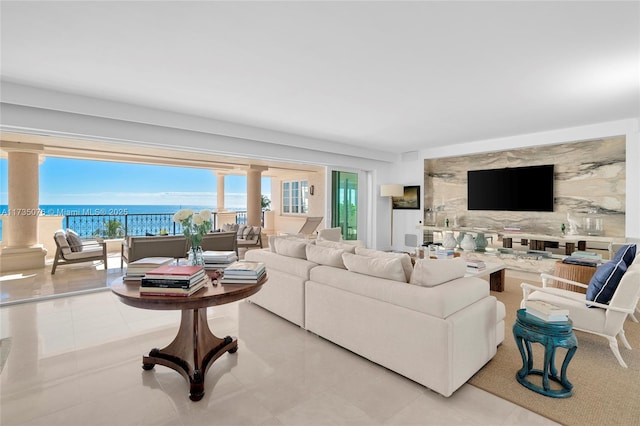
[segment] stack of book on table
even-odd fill
[[[585,266],[591,266],[595,267],[599,266],[602,262],[602,257],[598,254],[593,252],[579,251],[574,252],[568,257],[563,260],[563,263],[570,264],[580,265]]]
[[[241,261],[237,261],[225,268],[221,283],[224,284],[255,284],[259,283],[266,278],[266,270],[264,262]]]
[[[440,247],[437,247],[435,253],[435,257],[438,259],[447,259],[454,258],[455,251],[452,249],[448,249]]]
[[[567,321],[569,316],[569,310],[560,308],[552,304],[537,300],[526,300],[525,307],[527,314],[532,315],[547,322],[558,322]]]
[[[238,260],[238,258],[235,251],[203,251],[203,258],[205,265],[205,269],[225,269],[234,262]]]
[[[204,268],[200,266],[165,265],[148,271],[141,280],[140,291],[140,296],[190,296],[205,286],[207,279]]]
[[[467,268],[475,270],[481,270],[486,269],[486,265],[485,262],[479,259],[468,259],[466,260],[467,264]]]
[[[148,271],[159,267],[164,265],[168,265],[174,262],[174,258],[166,257],[150,257],[137,260],[127,264],[127,267],[124,280],[136,280],[138,281],[142,279]]]

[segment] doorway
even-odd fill
[[[332,174],[331,227],[341,227],[341,233],[344,240],[358,240],[358,173],[339,171],[333,171]]]

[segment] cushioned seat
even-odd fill
[[[102,261],[106,270],[107,267],[107,254],[106,243],[100,239],[100,240],[83,241],[73,230],[68,229],[67,231],[60,229],[54,233],[54,240],[56,244],[56,252],[51,272],[52,276],[59,265],[93,261]]]
[[[263,248],[261,229],[261,226],[239,226],[237,233],[237,248],[250,248],[254,247],[258,248]]]

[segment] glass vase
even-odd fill
[[[190,250],[189,251],[188,261],[188,265],[195,266],[204,266],[203,252],[201,246],[192,246]]]

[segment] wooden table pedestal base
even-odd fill
[[[214,335],[208,326],[206,308],[197,309],[186,309],[182,311],[181,322],[177,335],[169,345],[162,349],[153,348],[147,356],[143,356],[143,370],[152,370],[157,363],[178,371],[189,383],[190,387],[190,400],[199,401],[204,395],[204,383],[206,372],[213,362],[226,352],[235,353],[238,348],[237,338],[228,336],[221,338]]]

